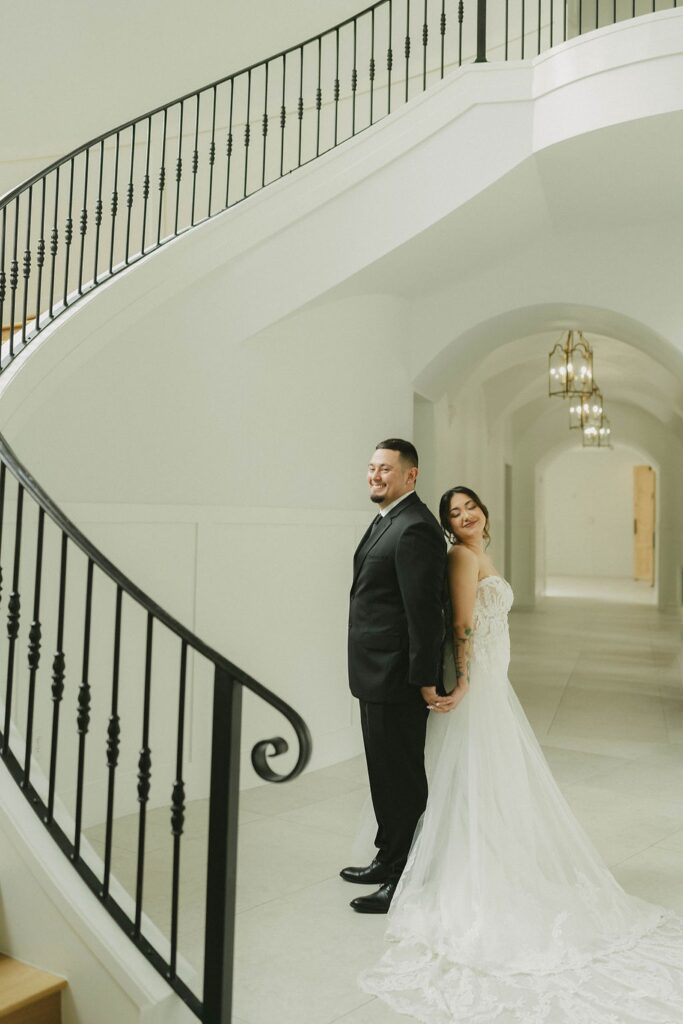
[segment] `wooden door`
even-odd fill
[[[648,582],[653,586],[655,581],[655,560],[654,556],[655,538],[655,470],[650,466],[634,466],[634,579]]]

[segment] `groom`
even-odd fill
[[[440,679],[441,646],[444,629],[442,610],[446,567],[446,547],[442,530],[433,515],[414,492],[419,465],[417,451],[410,442],[398,438],[380,441],[369,463],[368,480],[371,500],[380,510],[355,551],[349,615],[348,658],[350,689],[360,702],[360,713],[371,794],[378,827],[375,843],[379,851],[369,867],[345,867],[340,874],[348,882],[381,885],[376,892],[353,899],[351,906],[360,913],[386,913],[406,861],[416,824],[424,810],[427,797],[427,783],[424,766],[424,747],[428,705],[438,702],[436,686]]]

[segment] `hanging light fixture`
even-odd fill
[[[575,396],[571,401],[569,408],[569,429],[582,429],[588,425],[596,425],[601,417],[603,409],[603,402],[602,393],[594,381],[591,394],[586,396]]]
[[[589,395],[593,387],[593,356],[591,347],[580,331],[569,330],[556,344],[549,354],[549,395],[564,397]]]
[[[570,429],[582,429],[587,419],[588,409],[588,397],[576,396],[571,401],[569,408],[569,425]]]
[[[596,384],[591,394],[585,401],[585,415],[582,425],[583,429],[582,440],[583,447],[606,447],[608,444],[601,444],[601,432],[605,418],[603,396]]]
[[[583,427],[582,438],[582,446],[586,448],[612,448],[611,439],[611,427],[610,422],[603,409],[599,417],[595,417]]]
[[[611,439],[611,427],[609,419],[604,415],[602,418],[602,424],[598,431],[598,447],[612,448]]]

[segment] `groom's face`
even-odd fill
[[[371,501],[382,509],[404,494],[414,489],[418,469],[409,465],[402,460],[400,452],[390,449],[377,449],[373,454],[368,467],[368,480]]]

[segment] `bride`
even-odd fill
[[[478,496],[466,487],[454,487],[441,497],[440,521],[452,546],[447,557],[453,629],[449,674],[454,690],[440,701],[430,721],[427,756],[431,767],[429,800],[389,912],[387,937],[392,944],[378,963],[360,975],[361,989],[428,1024],[683,1024],[683,919],[623,892],[574,817],[557,786],[507,676],[509,660],[508,616],[513,593],[487,557],[488,513]]]

